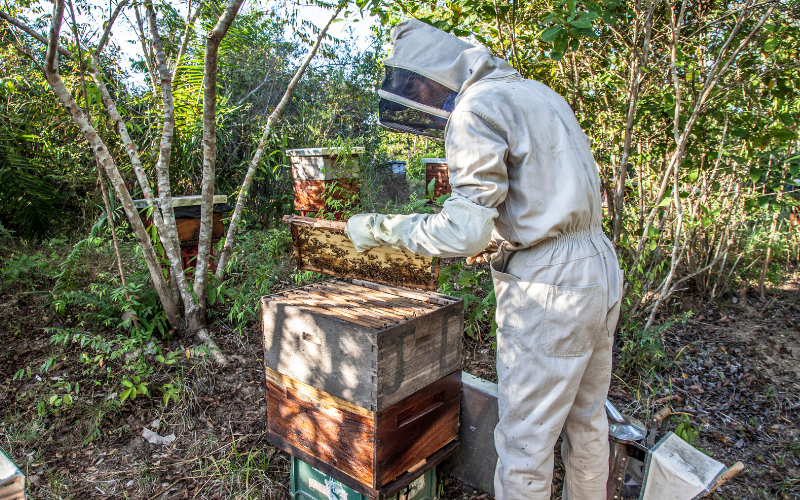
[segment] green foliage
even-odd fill
[[[482,338],[482,332],[492,339],[496,336],[497,324],[494,318],[497,304],[492,280],[488,271],[484,269],[471,270],[465,269],[463,262],[441,267],[439,274],[439,292],[457,297],[464,301],[465,317],[465,332],[471,339]]]
[[[701,426],[694,427],[688,415],[681,415],[679,422],[674,432],[679,437],[690,445],[694,445],[694,443],[701,430]]]
[[[283,270],[293,257],[290,253],[291,245],[291,237],[285,226],[276,229],[260,230],[257,224],[250,225],[246,223],[240,232],[238,250],[232,257],[226,270],[228,278],[219,288],[224,302],[219,303],[227,308],[218,314],[214,309],[210,312],[213,318],[228,322],[234,330],[240,333],[245,326],[259,318],[259,297],[272,293],[272,289],[282,277]]]
[[[120,383],[124,388],[120,396],[120,401],[123,402],[129,398],[133,400],[139,395],[149,396],[148,384],[138,375],[134,375],[131,379],[123,379]]]
[[[634,325],[629,324],[630,328],[621,328],[618,335],[618,343],[622,346],[616,363],[620,370],[630,373],[639,373],[646,379],[654,373],[658,373],[668,367],[671,362],[668,358],[663,346],[663,333],[680,321],[685,322],[690,314],[685,314],[681,319],[665,321],[660,325],[648,328],[638,328]]]

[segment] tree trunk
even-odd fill
[[[246,173],[229,226],[222,251],[217,264],[216,279],[221,280],[235,240],[237,225],[241,217],[243,210],[254,175],[259,163],[263,157],[265,146],[274,126],[279,120],[285,107],[288,103],[294,90],[317,51],[330,26],[342,9],[341,4],[320,32],[312,48],[290,82],[281,100],[268,118],[256,150]]]
[[[142,248],[144,257],[168,320],[171,325],[176,327],[180,325],[180,316],[171,296],[169,289],[163,277],[157,255],[150,241],[138,212],[134,206],[133,201],[110,153],[99,135],[65,86],[58,73],[57,66],[57,49],[64,8],[64,0],[56,0],[50,30],[44,68],[45,77],[50,87],[62,103],[89,143],[97,159],[103,167],[116,190],[139,244]]]

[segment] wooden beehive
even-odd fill
[[[370,411],[268,369],[266,373],[268,420],[267,427],[270,442],[288,453],[337,478],[352,488],[377,500],[391,495],[392,485],[406,475],[411,476],[432,462],[437,462],[451,453],[457,445],[461,386],[461,371],[456,372],[438,380],[382,411]]]
[[[449,180],[449,172],[446,158],[425,158],[421,160],[426,165],[426,186],[433,180],[435,179],[434,188],[434,197],[437,198],[440,196],[451,193],[452,189]]]
[[[268,437],[271,443],[347,483],[351,487],[375,499],[389,495],[392,487],[422,467],[447,455],[457,446],[460,406],[461,341],[463,330],[463,300],[434,292],[438,276],[438,260],[382,246],[359,255],[345,234],[345,222],[288,216],[283,219],[290,225],[298,268],[341,276],[261,298],[267,392]]]
[[[334,200],[339,201],[357,201],[360,193],[359,166],[358,158],[363,152],[363,148],[354,148],[347,150],[340,148],[307,148],[286,151],[291,163],[295,201],[295,209],[302,211],[310,211],[314,212],[326,209],[326,202]]]
[[[331,280],[262,297],[262,312],[265,367],[370,411],[380,411],[460,368],[461,339],[463,330],[463,301],[439,293],[416,291],[357,280]]]
[[[290,225],[297,266],[300,269],[388,284],[434,291],[438,285],[439,260],[406,251],[383,247],[374,248],[362,254],[358,254],[345,232],[346,223],[342,221],[333,221],[297,216],[284,216],[284,222]]]

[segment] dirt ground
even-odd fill
[[[117,404],[118,395],[100,387],[83,387],[72,409],[39,415],[36,402],[54,385],[70,379],[81,366],[67,361],[78,355],[81,347],[51,345],[52,328],[69,327],[69,317],[63,326],[40,310],[34,295],[0,295],[0,379],[0,445],[29,477],[31,498],[161,499],[288,498],[289,458],[265,442],[265,413],[261,342],[257,324],[243,330],[243,336],[219,325],[212,332],[232,363],[223,369],[210,363],[189,346],[176,341],[162,342],[163,349],[174,351],[186,349],[188,360],[152,377],[159,382],[180,378],[183,382],[178,404],[163,405],[158,396]],[[643,419],[667,403],[678,413],[686,414],[701,428],[695,445],[728,465],[742,460],[746,470],[716,493],[713,498],[800,498],[800,379],[800,280],[793,279],[774,292],[765,304],[752,292],[745,303],[693,304],[695,316],[665,332],[666,351],[675,362],[655,378],[657,384],[615,375],[610,396],[619,409]],[[483,378],[494,379],[493,352],[488,343],[465,342],[464,369]],[[447,476],[440,477],[444,499],[484,500],[488,497]],[[13,379],[17,372],[26,367],[39,367],[54,354],[59,356],[45,374]],[[175,440],[167,445],[152,445],[142,437],[143,428],[162,436],[174,434]],[[553,491],[560,497],[561,465],[557,463]],[[118,369],[110,360],[109,369]]]

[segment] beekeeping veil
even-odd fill
[[[443,140],[445,127],[448,119],[455,106],[459,93],[472,83],[498,70],[504,73],[516,73],[508,63],[494,56],[485,47],[476,47],[442,31],[415,19],[410,19],[396,26],[391,32],[392,50],[390,56],[384,60],[385,72],[379,95],[379,124],[391,130],[419,135]]]

